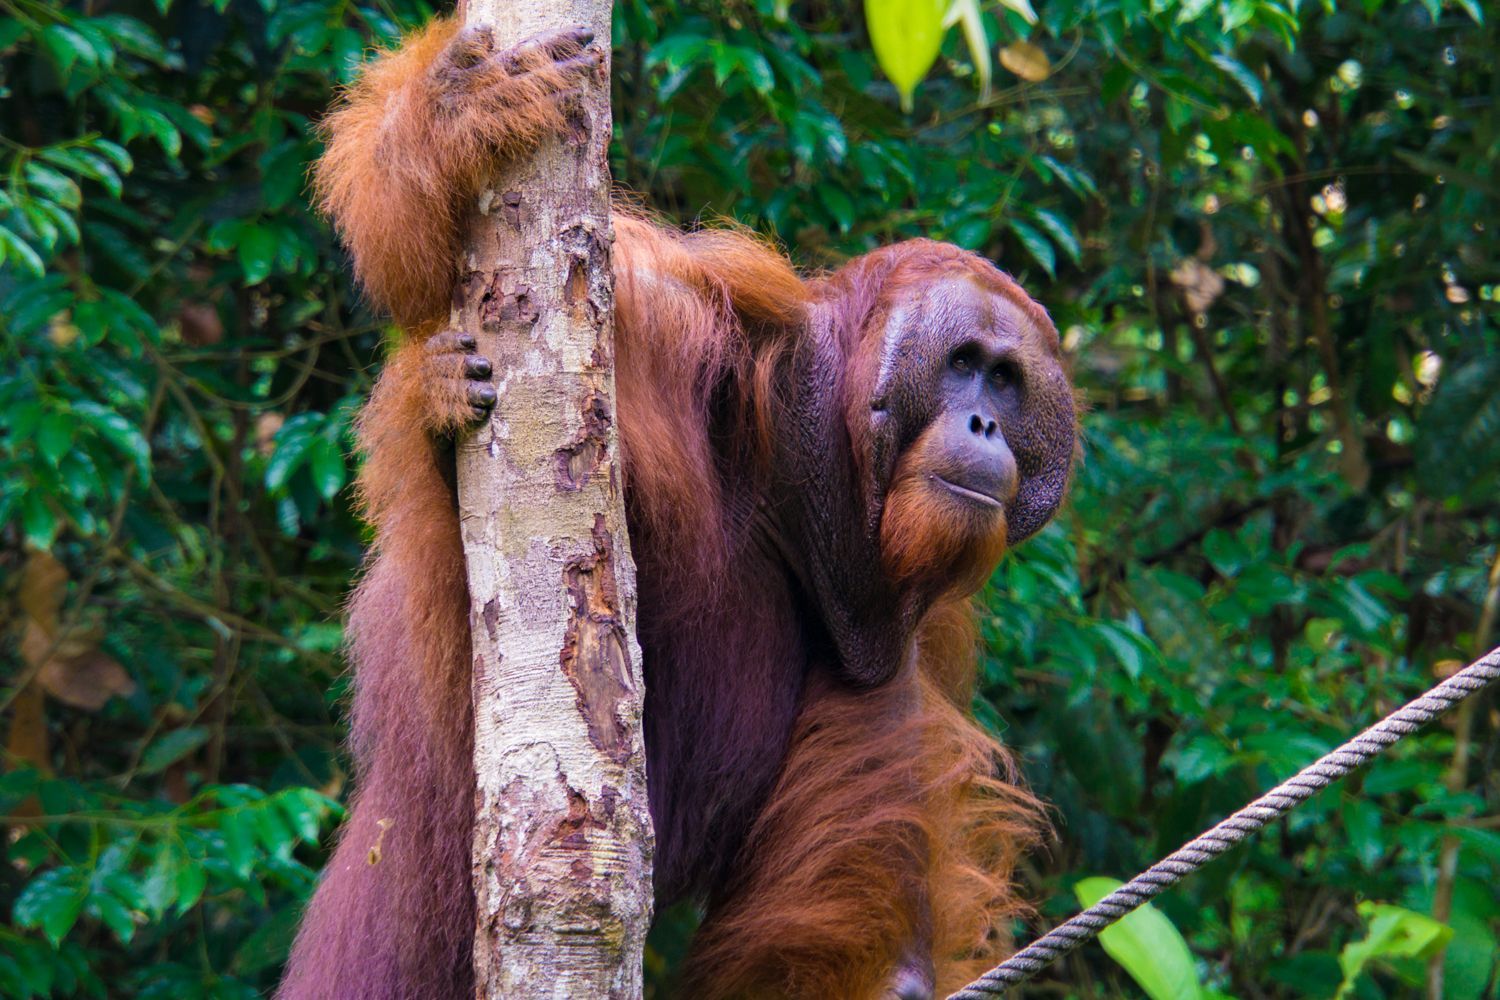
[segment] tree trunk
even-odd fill
[[[635,641],[636,584],[625,528],[614,411],[610,198],[607,153],[611,125],[607,74],[567,116],[570,132],[510,168],[480,195],[461,267],[456,321],[494,362],[499,399],[490,421],[459,447],[458,493],[471,603],[476,777],[473,883],[478,907],[474,958],[477,998],[588,997],[639,998],[644,937],[650,920],[652,836],[645,785],[639,649]],[[581,23],[592,27],[597,44],[608,50],[611,6],[604,0],[468,0],[465,22],[490,26],[502,48],[544,31]]]

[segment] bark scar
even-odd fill
[[[599,347],[608,333],[607,318],[612,305],[612,295],[609,283],[611,274],[608,243],[592,225],[578,224],[565,228],[558,236],[558,247],[566,268],[562,285],[564,306],[575,315],[580,315],[596,332],[595,365],[608,361],[608,353]]]
[[[591,741],[600,752],[619,765],[629,760],[631,748],[627,728],[620,718],[620,710],[630,702],[629,657],[625,631],[620,618],[615,572],[613,542],[602,514],[596,513],[592,532],[593,554],[570,560],[563,569],[563,580],[570,604],[569,622],[560,654],[561,668],[575,688],[577,707],[587,723]]]
[[[519,230],[521,226],[521,217],[520,208],[522,199],[519,191],[506,191],[501,195],[502,217],[506,223]]]
[[[479,297],[477,311],[481,327],[492,332],[506,326],[534,326],[540,316],[540,309],[533,295],[533,287],[517,280],[514,274],[502,269],[495,272],[491,280]]]
[[[592,390],[583,404],[583,426],[573,441],[557,449],[555,453],[557,487],[564,492],[576,492],[582,489],[608,456],[608,434],[612,421],[607,401],[603,395]]]

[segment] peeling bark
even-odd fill
[[[455,301],[455,324],[474,334],[494,366],[500,398],[491,419],[458,449],[459,504],[469,581],[474,668],[476,811],[474,853],[476,997],[639,997],[644,937],[650,920],[652,835],[646,797],[642,735],[640,653],[635,637],[635,572],[626,536],[614,410],[610,201],[606,153],[610,128],[607,83],[601,80],[567,116],[568,134],[545,143],[537,155],[508,169],[477,201]],[[502,47],[565,24],[587,23],[607,50],[610,8],[599,0],[468,0],[466,22],[488,24]]]

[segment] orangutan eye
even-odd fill
[[[1001,361],[995,365],[990,374],[991,381],[1002,387],[1012,386],[1018,384],[1020,380],[1020,373],[1018,368],[1014,363],[1007,361]]]
[[[975,372],[979,367],[979,361],[976,350],[971,346],[967,345],[954,351],[949,360],[950,367],[956,372],[965,375],[969,375]]]

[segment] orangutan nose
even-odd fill
[[[942,476],[950,487],[958,487],[960,492],[977,494],[972,498],[981,502],[987,499],[997,506],[1008,504],[1014,499],[1019,483],[1019,473],[1016,459],[998,422],[993,418],[977,412],[964,415],[960,412],[948,418],[943,428],[944,469]]]
[[[930,976],[915,968],[905,966],[897,969],[889,982],[883,1000],[933,1000],[934,991]]]

